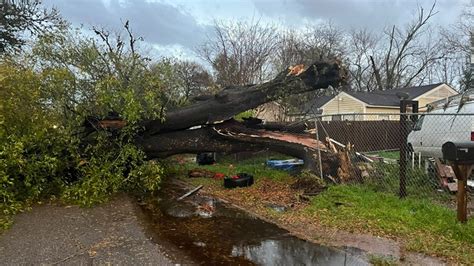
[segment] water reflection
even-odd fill
[[[177,247],[198,264],[268,265],[368,265],[365,261],[359,257],[342,250],[327,247],[308,242],[292,236],[286,231],[274,225],[251,216],[239,210],[227,206],[215,200],[197,195],[190,197],[183,201],[176,201],[176,197],[183,194],[182,189],[175,185],[165,183],[158,201],[148,205],[143,209],[147,215],[151,239],[161,244],[165,242]]]
[[[317,245],[295,238],[284,238],[286,239],[272,240],[268,240],[262,241],[259,245],[247,246],[234,246],[232,250],[232,256],[242,256],[259,265],[344,265],[369,265],[366,261],[339,250]]]

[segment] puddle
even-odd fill
[[[291,236],[288,232],[274,225],[251,216],[244,212],[228,206],[214,199],[195,195],[179,202],[175,199],[186,192],[174,184],[163,184],[162,192],[154,203],[146,205],[143,209],[147,217],[149,235],[153,240],[163,245],[163,241],[179,248],[179,250],[197,264],[228,264],[251,265],[369,265],[361,252],[356,250],[346,251],[319,245]]]

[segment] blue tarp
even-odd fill
[[[287,160],[267,160],[267,166],[278,169],[283,170],[291,170],[299,166],[304,164],[304,161],[300,159],[291,159]]]

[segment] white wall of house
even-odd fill
[[[359,100],[344,92],[341,92],[321,107],[322,111],[323,109],[322,115],[335,115],[345,113],[361,113],[365,112],[365,106],[366,104]],[[339,118],[335,117],[326,116],[322,119],[325,121],[335,120]],[[342,116],[340,120],[345,120]]]
[[[445,84],[441,84],[441,85],[431,90],[426,93],[419,96],[413,99],[419,101],[419,107],[422,111],[426,109],[426,105],[435,101],[448,98],[448,97],[459,94],[454,90],[454,89],[449,86]]]

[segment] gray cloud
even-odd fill
[[[417,1],[409,0],[400,0],[396,1],[392,0],[295,0],[291,1],[283,0],[253,0],[255,6],[262,14],[274,17],[284,17],[287,22],[293,24],[304,18],[310,20],[330,20],[335,23],[343,26],[347,28],[358,28],[362,27],[370,29],[379,30],[386,25],[403,24],[409,21],[413,16],[420,5],[425,9],[430,9],[435,0],[421,0]],[[463,0],[437,0],[436,9],[440,12],[433,18],[433,22],[440,24],[454,23],[456,15],[462,7]]]
[[[133,31],[138,35],[144,38],[146,42],[164,45],[169,45],[178,44],[191,49],[203,41],[206,35],[207,27],[198,24],[193,16],[179,9],[168,4],[143,0],[128,1],[110,0],[107,4],[99,0],[79,0],[57,1],[49,0],[44,3],[49,6],[54,6],[58,8],[63,16],[71,22],[75,24],[83,24],[86,26],[98,26],[113,30],[117,30],[121,28],[121,23],[129,19]]]

